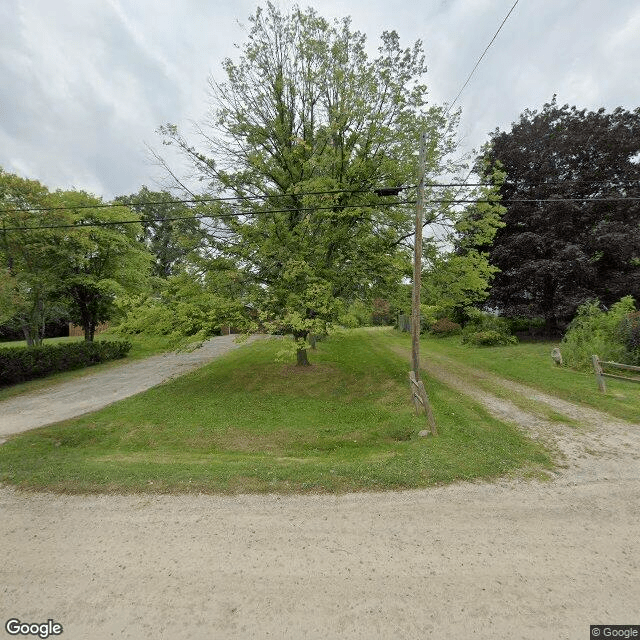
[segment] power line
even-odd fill
[[[292,208],[230,213],[219,213],[214,215],[204,214],[184,216],[151,218],[143,221],[139,219],[51,225],[14,227],[3,227],[1,231],[26,231],[46,229],[99,227],[114,226],[129,224],[139,224],[143,222],[188,220],[217,218],[229,219],[279,213],[292,213],[309,212],[325,210],[335,210],[336,206],[328,206],[291,209]],[[470,199],[450,198],[426,198],[425,201],[437,204],[465,204],[486,203],[499,205],[513,203],[531,203],[582,202],[640,202],[640,197],[630,196],[623,196],[619,197],[578,197],[558,198],[554,197],[538,198],[518,198],[502,199],[474,198]],[[372,204],[340,205],[340,209],[350,209],[388,207],[403,205],[415,205],[417,200],[403,200],[387,203],[383,202]]]
[[[0,214],[11,213],[88,210],[93,209],[124,208],[122,207],[136,208],[178,204],[205,204],[214,202],[253,201],[259,200],[280,199],[293,196],[300,197],[315,195],[329,195],[346,193],[351,194],[373,194],[375,190],[362,190],[345,189],[341,190],[333,190],[295,193],[291,194],[276,194],[257,196],[202,197],[186,199],[175,199],[140,203],[132,202],[123,202],[101,203],[89,205],[31,207],[0,209]],[[609,180],[588,181],[576,180],[563,180],[561,181],[547,181],[530,185],[531,187],[546,186],[559,186],[576,183],[591,186],[611,186],[613,181]],[[471,170],[463,182],[431,183],[425,186],[429,188],[469,187],[496,186],[489,182],[465,182],[474,170]],[[617,181],[614,186],[640,186],[640,181]],[[417,185],[409,185],[395,188],[401,191],[415,189]],[[174,219],[188,219],[191,215],[184,218],[171,218]],[[455,199],[462,189],[457,190]],[[170,218],[156,218],[161,220]],[[386,207],[385,203],[379,204]],[[218,218],[223,214],[217,214]]]
[[[114,203],[101,203],[89,205],[32,207],[1,209],[0,213],[8,213],[32,211],[36,212],[55,211],[66,211],[130,207],[140,207],[179,204],[199,204],[215,202],[251,201],[288,198],[293,197],[301,197],[315,195],[329,195],[347,193],[352,195],[357,194],[371,194],[376,190],[368,189],[344,189],[340,190],[334,190],[265,195],[259,196],[240,196],[214,197],[202,196],[197,198],[168,200],[151,202],[139,202],[125,201]],[[415,188],[415,184],[397,188],[402,190]],[[446,184],[433,186],[450,186]]]
[[[446,110],[447,115],[458,99],[469,82],[480,63],[495,40],[507,20],[519,1],[520,0],[516,0],[497,30],[493,37],[476,63],[471,72],[453,101]]]
[[[217,218],[228,219],[278,213],[295,213],[325,210],[335,210],[336,206],[321,207],[274,209],[258,211],[238,212],[234,213],[200,214],[188,216],[162,217],[143,220],[138,219],[132,220],[89,222],[69,224],[59,224],[19,227],[3,227],[1,231],[18,231],[48,229],[97,227],[116,226],[126,224],[139,224],[143,222],[189,220],[207,218]],[[416,204],[412,199],[387,203],[383,202],[372,205],[363,204],[345,205],[340,205],[340,209],[353,209],[379,207],[389,207],[407,204]]]

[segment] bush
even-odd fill
[[[436,321],[431,327],[431,331],[434,335],[443,337],[453,335],[459,334],[461,330],[461,326],[447,318],[443,318]]]
[[[138,334],[172,336],[177,339],[191,337],[205,338],[219,334],[223,325],[230,325],[236,327],[243,327],[247,324],[246,311],[241,302],[226,299],[210,294],[201,294],[190,299],[148,299],[124,309],[124,318],[114,330],[117,334],[125,336]]]
[[[462,333],[462,343],[480,346],[496,346],[514,344],[518,342],[517,338],[511,334],[511,323],[505,318],[473,309],[468,310],[469,319]]]
[[[495,330],[487,330],[470,333],[466,333],[463,337],[463,343],[470,344],[477,346],[501,346],[518,343],[517,337]]]
[[[545,325],[545,320],[542,318],[514,317],[504,319],[508,324],[509,329],[512,334],[519,333],[523,334],[526,333],[533,335],[541,332]]]
[[[615,361],[629,364],[638,356],[633,350],[633,342],[637,334],[634,328],[635,306],[632,296],[626,296],[616,303],[606,312],[601,309],[598,301],[587,302],[579,307],[576,315],[562,341],[563,358],[569,366],[585,370],[591,368],[591,356],[595,354],[603,361]]]
[[[125,357],[131,348],[131,343],[127,341],[100,341],[98,342],[82,342],[40,346],[34,347],[16,347],[0,349],[0,386],[6,386],[59,372],[81,368],[102,362]]]
[[[640,364],[640,311],[628,314],[621,322],[618,329],[618,334],[627,351],[627,364]]]
[[[338,318],[337,323],[346,328],[356,328],[369,325],[371,318],[371,309],[363,301],[356,300],[347,306],[342,314]]]

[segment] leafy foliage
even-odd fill
[[[636,160],[640,151],[640,109],[589,112],[568,106],[559,107],[554,100],[539,112],[526,110],[509,132],[494,131],[479,171],[485,177],[499,160],[507,176],[499,191],[508,210],[503,218],[505,226],[498,231],[491,245],[479,243],[481,248],[490,249],[489,261],[500,269],[493,282],[487,304],[508,316],[544,317],[548,332],[553,333],[567,324],[580,304],[595,298],[609,306],[626,294],[640,298],[640,202],[615,199],[640,195],[640,165]],[[571,201],[570,198],[590,198],[586,201]]]
[[[511,334],[511,324],[509,320],[498,316],[494,314],[482,312],[476,309],[470,310],[467,322],[462,332],[462,343],[480,346],[502,346],[512,344],[517,344],[517,338]]]
[[[607,311],[603,311],[598,301],[591,301],[580,306],[576,315],[562,341],[561,348],[564,360],[570,367],[588,369],[591,365],[591,356],[595,354],[602,360],[632,364],[631,360],[637,359],[637,354],[630,350],[621,327],[624,327],[629,316],[635,312],[635,304],[632,296],[626,296],[616,303]]]
[[[81,191],[56,192],[54,201],[60,206],[69,207],[68,216],[78,228],[65,229],[62,240],[66,251],[64,262],[59,274],[59,282],[55,291],[67,301],[71,320],[84,328],[86,341],[93,340],[95,330],[99,323],[109,320],[114,312],[114,301],[117,294],[140,291],[145,287],[149,268],[150,254],[136,242],[141,227],[133,224],[113,224],[117,221],[131,219],[131,213],[125,207],[101,208],[101,199]],[[104,226],[83,227],[81,225],[94,223]]]
[[[206,245],[206,234],[198,219],[193,217],[193,210],[183,203],[176,202],[176,198],[166,191],[151,191],[144,185],[137,193],[116,198],[115,202],[120,202],[140,217],[142,232],[139,237],[153,256],[151,273],[155,276],[165,278],[175,275],[195,257],[194,252]]]
[[[515,336],[510,335],[494,330],[486,330],[482,331],[478,331],[463,334],[463,343],[478,346],[503,346],[513,344],[517,344],[518,340]]]
[[[381,284],[400,283],[408,260],[403,241],[410,236],[412,210],[397,199],[374,193],[378,187],[411,184],[415,178],[415,149],[422,130],[429,131],[429,170],[433,176],[446,167],[445,157],[453,149],[452,128],[440,107],[428,107],[422,77],[426,70],[420,42],[404,50],[395,31],[382,34],[378,57],[369,59],[364,35],[352,29],[348,19],[329,24],[312,9],[295,9],[287,15],[270,3],[250,17],[250,30],[238,61],[225,61],[226,82],[212,82],[212,118],[200,129],[207,147],[203,154],[187,142],[172,124],[161,128],[170,143],[176,144],[187,154],[212,193],[257,198],[243,203],[242,214],[232,205],[210,206],[209,215],[217,222],[220,241],[215,248],[238,265],[254,285],[251,297],[265,327],[276,333],[293,333],[298,343],[298,362],[306,365],[305,340],[309,333],[325,334],[342,313],[342,302],[368,298],[368,293]]]
[[[619,334],[627,350],[631,357],[631,361],[640,364],[640,310],[627,315],[621,322],[619,328]]]
[[[223,297],[211,291],[191,277],[184,273],[177,276],[172,276],[159,285],[159,290],[156,295],[146,294],[141,296],[123,297],[118,303],[122,319],[114,331],[120,335],[132,335],[139,334],[172,336],[178,342],[183,338],[202,339],[219,334],[223,325],[230,325],[236,328],[246,328],[249,321],[246,310],[240,301]]]
[[[431,327],[431,331],[434,335],[439,336],[447,336],[459,334],[461,330],[461,325],[447,318],[441,318],[434,323]]]
[[[448,316],[465,322],[470,310],[484,302],[488,295],[490,283],[499,269],[488,262],[488,253],[477,248],[491,243],[498,229],[505,225],[501,218],[505,210],[499,203],[500,198],[498,188],[504,178],[504,173],[497,167],[491,174],[492,186],[484,186],[476,190],[475,196],[481,201],[463,210],[451,209],[445,214],[449,224],[449,232],[446,238],[454,248],[444,253],[441,248],[432,243],[427,243],[425,247],[426,268],[423,274],[422,297],[426,305],[433,308],[432,312],[439,317]]]
[[[37,181],[24,179],[19,176],[5,172],[0,167],[0,221],[4,230],[0,237],[0,323],[19,328],[23,331],[28,344],[42,344],[46,322],[59,319],[65,315],[66,309],[54,294],[67,253],[60,230],[42,228],[26,231],[12,230],[12,228],[30,228],[69,222],[65,212],[48,211],[38,215],[31,210],[51,205],[51,195],[47,188]]]
[[[0,170],[0,217],[4,231],[0,238],[0,254],[3,283],[0,287],[0,322],[17,324],[22,328],[28,344],[41,344],[46,321],[68,318],[82,326],[87,340],[92,340],[96,326],[111,317],[115,294],[135,291],[145,286],[150,256],[136,241],[141,229],[134,224],[113,224],[120,219],[131,220],[132,213],[126,208],[103,208],[101,199],[80,191],[57,191],[52,193],[38,182],[27,180]]]
[[[0,350],[0,386],[5,386],[49,375],[54,373],[76,369],[111,360],[125,357],[131,348],[131,343],[126,341],[98,341],[96,342],[79,342],[36,346],[28,348],[20,347],[7,347]]]

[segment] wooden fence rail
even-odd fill
[[[603,365],[609,367],[637,372],[640,372],[640,367],[613,362],[604,361],[600,361],[597,355],[592,355],[592,362],[597,383],[601,392],[606,392],[606,386],[604,378],[607,377],[615,379],[640,383],[640,378],[634,377],[622,376],[604,372]]]

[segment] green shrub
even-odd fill
[[[502,346],[512,344],[517,344],[518,341],[516,337],[499,331],[489,329],[489,330],[463,334],[463,343],[478,346]]]
[[[360,300],[356,300],[347,306],[342,314],[338,318],[338,324],[346,328],[356,328],[369,325],[371,322],[371,317],[372,313],[370,307]]]
[[[190,299],[148,298],[124,310],[124,318],[113,331],[121,336],[140,334],[151,335],[173,336],[177,339],[195,336],[201,338],[219,334],[222,326],[228,324],[241,328],[247,323],[246,312],[241,302],[227,299],[207,293],[201,294]]]
[[[476,309],[470,309],[468,312],[469,319],[462,332],[462,343],[480,346],[495,346],[513,344],[518,342],[517,338],[511,334],[511,325],[508,319],[488,313],[482,312]]]
[[[627,332],[625,334],[626,321],[630,315],[635,315],[635,305],[632,296],[626,296],[612,306],[610,310],[606,312],[601,309],[598,301],[587,302],[579,307],[576,315],[562,341],[561,348],[564,360],[569,366],[580,369],[589,369],[591,365],[591,356],[595,354],[602,360],[629,363],[634,357],[633,351],[625,340],[635,340],[634,320],[629,321]]]
[[[431,328],[432,333],[437,336],[447,336],[459,334],[461,330],[461,326],[447,318],[441,318],[434,323]]]
[[[511,317],[505,319],[508,325],[510,332],[514,334],[517,332],[521,333],[528,332],[530,333],[541,330],[545,326],[545,322],[544,318]]]
[[[640,364],[640,310],[627,315],[621,322],[618,329],[618,334],[622,342],[626,348],[628,357],[627,364]]]
[[[0,352],[0,386],[5,386],[49,375],[55,373],[85,367],[102,362],[125,357],[131,348],[131,343],[127,341],[100,341],[98,342],[84,342],[66,343],[25,348],[21,347],[3,348]]]

